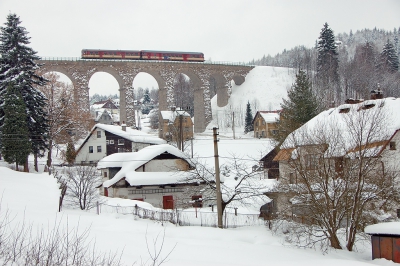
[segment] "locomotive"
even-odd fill
[[[165,51],[141,50],[101,50],[87,49],[83,49],[81,55],[81,59],[105,59],[138,60],[150,60],[173,61],[181,61],[200,62],[204,62],[204,54],[197,52],[187,52]]]

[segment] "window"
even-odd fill
[[[107,172],[105,171],[103,176],[107,178]]]
[[[309,155],[305,155],[305,168],[308,170],[315,170],[317,168],[318,164],[318,155],[314,154],[307,154]]]
[[[272,134],[274,135],[278,134],[278,130],[272,130]]]
[[[118,145],[124,145],[124,139],[118,139]]]
[[[118,148],[118,153],[122,153],[126,151],[125,150],[124,148]]]
[[[97,131],[97,138],[101,138],[101,131]]]
[[[102,150],[101,146],[97,146],[97,152],[101,152]]]
[[[107,145],[111,143],[110,142],[109,140],[106,140],[106,143]]]
[[[396,150],[396,142],[395,141],[391,141],[389,146],[390,148],[390,150]]]
[[[265,137],[265,131],[262,131],[262,137]]]
[[[110,145],[111,144],[114,144],[114,140],[109,140]]]
[[[93,146],[89,146],[89,153],[93,153]]]

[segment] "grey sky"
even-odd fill
[[[312,46],[318,37],[323,24],[327,22],[335,33],[347,32],[376,27],[380,29],[392,30],[400,26],[400,0],[337,0],[333,1],[315,0],[195,0],[0,0],[0,23],[3,27],[9,12],[19,15],[31,38],[31,46],[40,56],[79,57],[81,49],[116,49],[190,51],[203,52],[206,58],[215,61],[247,62],[253,59],[258,59],[267,54],[274,54],[298,45]]]

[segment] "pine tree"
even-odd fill
[[[299,70],[298,74],[296,75],[296,79],[290,90],[288,92],[288,99],[283,99],[283,103],[281,105],[282,110],[280,122],[278,126],[278,133],[274,138],[279,142],[283,142],[290,133],[298,128],[307,122],[319,113],[319,104],[316,98],[311,89],[311,84],[306,74],[303,70]]]
[[[327,23],[325,23],[323,28],[321,31],[319,39],[317,48],[318,52],[317,63],[317,74],[320,79],[325,83],[334,82],[338,82],[339,78],[338,77],[338,65],[339,67],[338,53],[336,47],[334,34]]]
[[[141,103],[146,104],[147,104],[151,103],[151,99],[149,93],[149,89],[146,88],[143,98],[143,102]]]
[[[399,58],[394,46],[388,39],[386,44],[384,46],[381,54],[380,55],[380,59],[379,66],[381,70],[387,71],[391,73],[398,71],[399,67]]]
[[[249,101],[248,101],[246,109],[245,120],[245,128],[244,132],[247,133],[254,130],[252,120],[253,122],[253,117],[251,107]]]
[[[1,142],[0,148],[6,162],[11,163],[16,163],[16,169],[18,170],[18,165],[24,165],[27,157],[31,151],[31,146],[29,138],[29,133],[26,116],[26,107],[19,90],[10,83],[4,94],[3,103],[4,103],[3,112],[4,115],[1,118],[0,134]]]
[[[37,90],[34,86],[43,86],[47,81],[43,78],[35,73],[40,67],[35,61],[40,59],[33,50],[26,45],[30,43],[28,33],[24,27],[20,26],[21,21],[16,14],[8,14],[5,26],[0,28],[0,120],[4,115],[4,95],[7,88],[12,80],[14,86],[21,94],[26,106],[26,120],[29,132],[29,139],[32,141],[31,146],[31,150],[35,156],[35,158],[44,156],[44,152],[48,148],[47,135],[49,128],[47,118],[47,113],[45,112],[46,98],[41,92]],[[27,171],[27,165],[25,165],[25,171]]]

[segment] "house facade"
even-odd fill
[[[279,163],[279,183],[287,184],[289,188],[298,188],[305,176],[312,185],[312,179],[321,180],[321,175],[331,180],[338,180],[349,177],[348,171],[355,169],[362,169],[369,172],[364,173],[370,180],[395,176],[400,173],[400,152],[399,148],[400,142],[400,120],[397,116],[400,112],[400,99],[392,98],[378,99],[362,101],[346,101],[347,103],[322,112],[304,125],[290,134],[281,146],[279,151],[273,160]],[[294,198],[295,192],[274,190],[266,195],[275,201],[274,212],[289,215],[303,215],[307,213],[305,205]],[[314,189],[320,189],[317,185]]]
[[[97,167],[102,172],[103,180],[103,184],[100,193],[109,197],[117,197],[144,201],[149,203],[156,207],[166,209],[172,209],[178,207],[183,207],[194,206],[193,198],[197,197],[197,206],[202,197],[198,193],[206,186],[195,180],[191,180],[189,171],[194,168],[194,164],[189,160],[186,155],[176,148],[168,144],[162,144],[147,147],[135,153],[126,153],[110,155],[99,161]]]
[[[90,111],[93,118],[96,123],[108,124],[109,125],[118,124],[119,122],[119,108],[118,106],[114,104],[113,100],[109,99],[108,100],[96,102],[91,105],[90,107]]]
[[[132,152],[138,151],[148,146],[167,143],[165,141],[159,138],[138,130],[130,128],[125,125],[120,126],[100,124],[96,124],[78,149],[75,160],[75,164],[93,164],[97,162],[101,159],[107,156],[115,153]]]
[[[159,132],[161,138],[168,141],[175,141],[179,140],[182,136],[183,140],[187,140],[193,138],[193,121],[190,116],[190,114],[185,111],[181,110],[174,110],[168,111],[161,111],[161,116],[162,120],[161,129]]]
[[[280,111],[257,111],[257,112],[253,120],[254,136],[256,138],[270,138],[277,134],[278,130],[277,126],[279,122],[280,116]]]

